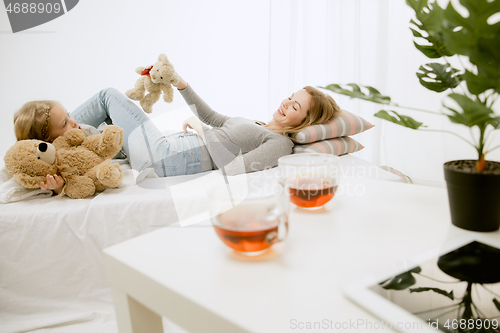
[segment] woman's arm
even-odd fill
[[[222,115],[218,113],[208,106],[194,91],[181,76],[179,83],[175,85],[189,106],[194,105],[195,109],[192,109],[193,113],[204,123],[213,127],[222,127],[226,121],[231,118],[228,116]]]
[[[183,78],[179,76],[180,78],[179,83],[176,85],[172,85],[175,87],[180,91],[181,90],[185,89],[187,87],[187,83]]]
[[[208,142],[207,147],[212,158],[219,169],[224,167],[226,175],[234,175],[252,172],[259,171],[277,166],[279,158],[292,153],[293,143],[289,140],[269,139],[264,142],[258,147],[242,155],[239,147],[231,143],[225,142]]]
[[[188,129],[193,129],[197,132],[199,133],[202,131],[203,125],[199,119],[197,117],[193,116],[183,121],[182,128],[185,133],[189,132],[188,131]]]

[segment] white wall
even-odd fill
[[[123,0],[117,1],[81,0],[75,8],[59,18],[24,32],[12,34],[5,9],[0,9],[0,99],[1,103],[0,144],[0,157],[15,141],[12,122],[14,112],[26,102],[35,99],[58,99],[70,111],[102,88],[114,87],[123,92],[133,87],[138,76],[134,71],[136,67],[154,63],[160,53],[166,53],[176,69],[214,109],[229,115],[242,115],[267,120],[267,77],[269,4],[268,0],[254,1],[211,1],[195,0],[187,1]],[[176,92],[173,104],[167,104],[160,100],[154,107],[152,118],[186,106],[180,94]]]

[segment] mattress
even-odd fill
[[[133,180],[119,189],[109,189],[90,198],[77,200],[66,197],[35,197],[17,202],[0,205],[0,333],[27,332],[107,332],[117,332],[110,291],[103,268],[102,249],[131,238],[164,227],[195,227],[207,223],[209,189],[214,185],[240,187],[253,181],[272,180],[275,176],[276,168],[249,174],[226,178],[217,170],[195,175],[160,178],[147,178],[136,184],[137,175],[132,173]],[[402,178],[353,156],[345,155],[340,158],[342,173],[348,177],[362,177],[403,182]]]

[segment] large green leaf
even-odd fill
[[[493,110],[487,107],[477,100],[475,101],[471,99],[467,96],[453,93],[448,96],[456,101],[462,110],[458,111],[445,105],[444,106],[453,113],[447,115],[450,120],[455,123],[462,124],[469,127],[478,126],[485,126],[495,120],[495,116]]]
[[[392,112],[395,116],[390,115],[386,110],[381,110],[375,114],[374,115],[374,116],[391,122],[399,125],[413,129],[417,129],[421,127],[427,127],[422,125],[424,124],[422,123],[417,121],[410,117],[402,115],[394,111],[390,111],[388,112]]]
[[[378,90],[370,86],[360,86],[353,83],[342,86],[338,84],[331,84],[325,87],[319,87],[325,89],[344,95],[348,96],[352,98],[357,98],[381,104],[391,104],[391,97],[382,95]],[[362,91],[365,89],[366,93]]]
[[[428,291],[432,291],[436,293],[440,294],[449,298],[454,301],[454,297],[453,290],[450,292],[437,288],[424,287],[421,287],[417,288],[410,288],[410,293],[418,292],[417,293]]]
[[[428,0],[407,0],[406,2],[408,6],[409,6],[417,12],[421,12],[428,4]]]
[[[450,1],[444,12],[446,22],[444,32],[448,48],[452,51],[459,54],[471,56],[480,56],[478,48],[478,43],[483,44],[484,51],[491,52],[497,58],[500,54],[498,48],[498,44],[488,45],[484,45],[486,41],[496,37],[499,32],[500,22],[490,25],[487,21],[492,15],[500,12],[500,3],[497,1],[483,0],[460,0],[460,3],[468,10],[468,16],[465,17],[458,13]],[[497,67],[492,69],[498,70]],[[480,37],[483,41],[479,41]]]
[[[396,276],[389,281],[390,282],[381,287],[387,290],[403,290],[415,284],[417,280],[413,277],[412,273],[418,273],[422,272],[420,267],[415,267],[415,268],[406,272]],[[386,282],[384,282],[380,284],[384,284]]]
[[[473,94],[478,95],[484,92],[489,89],[493,88],[498,92],[500,92],[500,81],[494,78],[489,77],[484,75],[477,75],[467,70],[464,75],[464,77],[467,83],[468,90]]]
[[[438,92],[442,92],[450,88],[455,88],[462,80],[462,76],[459,70],[451,67],[449,64],[430,63],[420,66],[419,70],[416,74],[419,79],[421,84],[428,89]]]
[[[447,48],[444,42],[443,29],[442,25],[445,18],[444,13],[444,9],[440,7],[435,3],[430,3],[426,0],[406,0],[406,2],[415,12],[416,19],[409,22],[419,29],[410,28],[414,36],[426,40],[425,44],[414,42],[416,48],[420,50],[425,55],[430,58],[439,58],[443,56],[452,56],[454,53]]]
[[[493,15],[500,12],[500,1],[482,0],[460,0],[461,4],[468,10],[468,16],[464,17],[456,11],[451,2],[447,6],[444,13],[445,17],[443,33],[445,45],[451,52],[469,57],[470,62],[477,66],[477,77],[474,75],[466,75],[465,79],[471,92],[475,94],[481,93],[488,89],[494,89],[500,93],[500,22],[490,25],[487,21]]]
[[[500,129],[500,116],[498,117],[496,117],[492,119],[489,123],[496,129]]]

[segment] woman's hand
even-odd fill
[[[62,190],[62,188],[64,184],[64,180],[59,177],[60,176],[54,175],[47,175],[46,178],[46,183],[42,182],[41,181],[40,186],[42,190],[48,190],[46,189],[52,190],[57,194],[59,194]]]
[[[182,127],[184,132],[186,133],[188,132],[188,128],[194,129],[195,131],[199,133],[200,132],[202,128],[202,124],[200,120],[194,116],[191,117],[183,121]]]
[[[187,87],[187,83],[179,74],[180,79],[178,84],[177,85],[173,85],[179,90],[182,90],[186,88]]]

